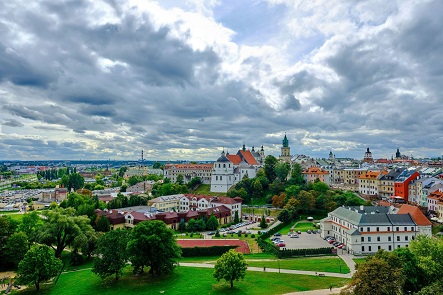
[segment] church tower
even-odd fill
[[[370,152],[369,147],[368,147],[366,152],[364,156],[363,162],[370,163],[374,162],[373,161],[372,153]]]
[[[281,153],[280,157],[279,157],[281,161],[288,162],[290,162],[291,158],[289,143],[288,139],[287,138],[286,133],[282,142]]]
[[[402,158],[401,154],[399,150],[399,148],[397,148],[396,155],[396,159],[401,159]]]

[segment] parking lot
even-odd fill
[[[304,249],[317,248],[332,247],[332,245],[331,245],[320,237],[320,234],[309,234],[305,232],[301,232],[303,233],[299,234],[299,238],[292,238],[289,236],[282,235],[280,238],[284,240],[284,242],[286,245],[285,249]]]

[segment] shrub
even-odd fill
[[[255,234],[251,234],[251,238],[255,238]]]

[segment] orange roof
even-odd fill
[[[359,178],[362,179],[376,179],[381,173],[377,171],[378,172],[374,171],[366,171],[365,173],[361,174]]]
[[[309,167],[309,168],[303,171],[302,173],[305,174],[323,174],[325,175],[330,173],[325,170],[321,168],[317,167]]]
[[[420,226],[428,226],[433,224],[426,218],[426,217],[418,207],[405,204],[403,204],[400,209],[399,208],[398,214],[405,214],[409,213],[416,224]]]
[[[236,154],[234,155],[232,154],[228,154],[227,157],[234,165],[238,165],[242,160],[240,156]]]
[[[241,150],[239,151],[247,163],[251,165],[258,165],[258,164],[251,152],[248,150],[245,151]]]

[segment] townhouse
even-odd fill
[[[309,182],[313,183],[318,179],[322,182],[323,182],[329,185],[331,184],[329,180],[329,172],[324,169],[317,167],[310,167],[302,172],[304,180],[308,183]]]

